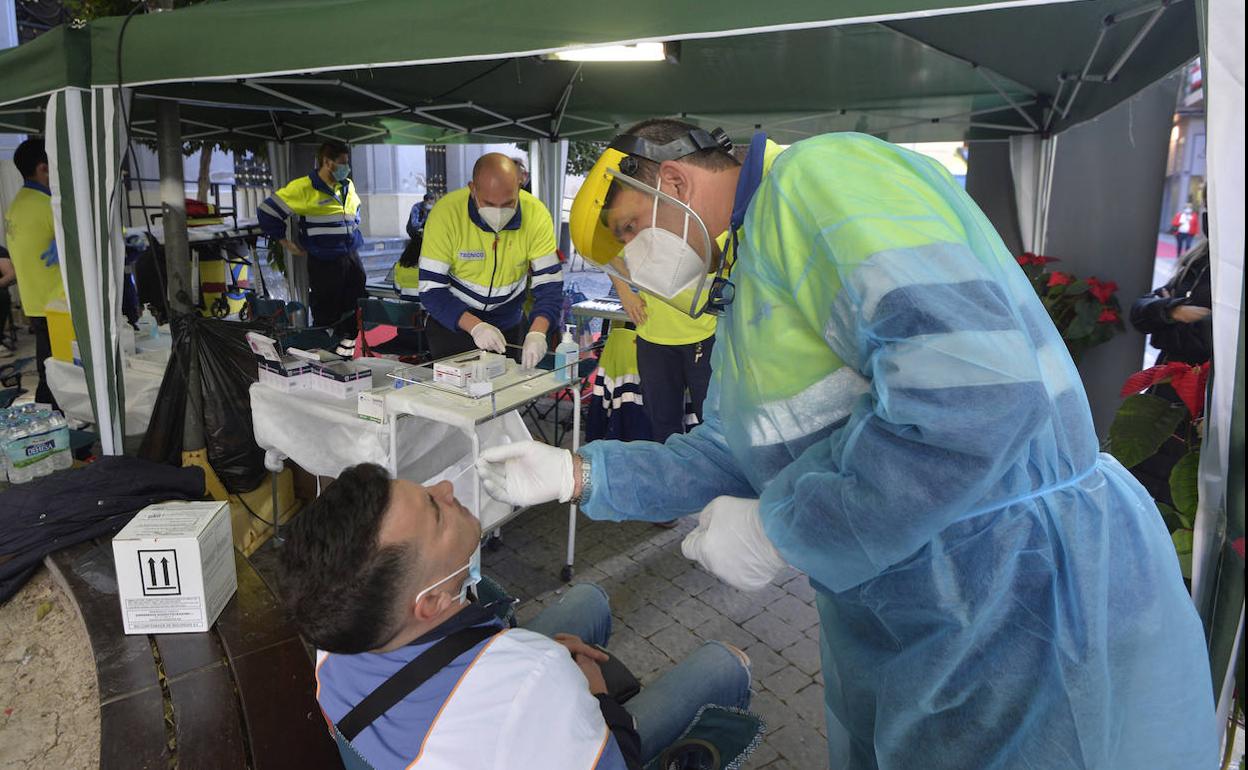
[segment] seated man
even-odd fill
[[[377,769],[419,767],[458,768],[639,768],[674,741],[705,703],[744,708],[748,705],[750,678],[745,653],[721,643],[710,641],[623,706],[610,699],[599,664],[607,657],[592,645],[606,645],[612,620],[604,591],[590,584],[575,585],[524,628],[512,629],[468,593],[480,578],[477,546],[481,535],[479,521],[455,499],[449,481],[426,488],[408,481],[392,481],[380,466],[365,464],[347,469],[292,525],[282,553],[282,591],[289,610],[305,638],[318,648],[317,697],[324,715],[365,759]]]

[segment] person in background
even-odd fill
[[[1190,247],[1195,237],[1201,234],[1200,220],[1190,201],[1185,204],[1184,208],[1175,214],[1171,224],[1171,232],[1176,240],[1176,256],[1182,257]]]
[[[16,274],[9,253],[5,247],[0,246],[0,359],[13,358],[15,351],[8,345],[9,331],[13,324],[10,288],[16,281]]]
[[[6,236],[17,283],[20,287],[23,310],[30,322],[35,336],[38,379],[35,401],[58,408],[47,382],[44,362],[52,353],[45,307],[52,301],[65,296],[55,235],[51,198],[49,164],[43,140],[32,138],[22,142],[14,152],[13,160],[24,179],[23,186],[15,196],[5,216]]]
[[[423,231],[429,214],[435,202],[435,196],[430,192],[426,192],[421,201],[413,205],[409,213],[409,217],[405,228],[409,239],[417,239]]]
[[[360,199],[350,179],[349,148],[342,142],[330,141],[321,145],[316,156],[316,170],[306,176],[295,179],[265,200],[258,208],[259,225],[267,238],[281,242],[287,253],[307,258],[310,295],[309,301],[313,325],[331,327],[339,341],[336,353],[349,357],[353,356],[357,326],[354,311],[359,298],[366,296],[366,275],[357,252],[364,241],[360,230]]]
[[[1173,276],[1166,284],[1139,298],[1131,306],[1129,318],[1131,325],[1142,334],[1150,335],[1151,346],[1159,351],[1155,365],[1178,362],[1196,366],[1209,361],[1212,356],[1212,308],[1209,241],[1205,241],[1181,256]],[[1187,431],[1181,425],[1156,453],[1133,466],[1131,472],[1157,501],[1173,506],[1170,475],[1175,465],[1188,451],[1185,442],[1179,437]],[[1179,396],[1168,383],[1154,387],[1151,392],[1174,403],[1181,403]],[[1206,213],[1202,213],[1202,229],[1208,233]]]
[[[448,193],[435,204],[426,223],[418,268],[395,265],[395,283],[403,297],[420,300],[431,318],[425,329],[429,346],[436,359],[476,349],[503,354],[509,345],[522,348],[521,363],[528,368],[535,367],[548,352],[547,331],[558,322],[562,309],[562,267],[557,256],[552,218],[542,202],[519,187],[519,169],[507,156],[491,152],[476,161],[470,186]],[[522,317],[527,292],[532,294],[532,305],[527,326]]]
[[[519,172],[519,179],[520,189],[526,192],[532,192],[530,175],[527,166],[525,158],[517,156],[512,158],[513,163],[515,163]]]

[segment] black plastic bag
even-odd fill
[[[197,361],[202,408],[200,415],[190,415],[202,425],[209,463],[230,493],[242,493],[256,489],[265,478],[264,451],[255,443],[248,389],[257,379],[257,364],[244,335],[250,330],[273,336],[273,329],[267,324],[234,322],[188,315],[173,320],[173,350],[146,435],[139,451],[139,456],[154,461],[180,465],[184,444],[184,418],[195,410],[194,401],[187,396],[192,361]]]

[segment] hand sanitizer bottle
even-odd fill
[[[567,382],[573,378],[575,369],[579,360],[579,346],[573,338],[572,325],[567,325],[564,330],[560,344],[554,350],[554,373],[557,380]]]

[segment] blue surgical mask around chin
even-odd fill
[[[335,179],[340,182],[345,181],[350,176],[351,168],[349,164],[339,164],[334,167],[332,174]]]

